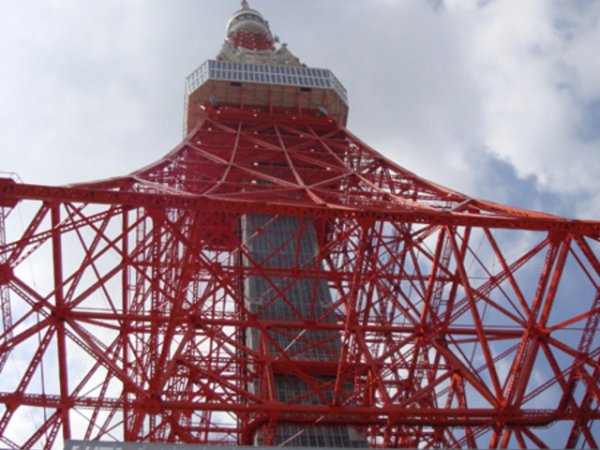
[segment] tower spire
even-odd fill
[[[275,40],[270,30],[269,23],[260,12],[250,7],[247,0],[241,0],[240,9],[235,12],[228,21],[226,29],[227,33],[227,38],[233,52],[242,49],[246,51],[275,51]]]

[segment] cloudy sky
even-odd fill
[[[418,174],[473,196],[571,216],[600,219],[600,15],[600,0],[250,0],[250,5],[264,13],[274,31],[307,66],[331,68],[350,91],[349,129],[371,146]],[[27,183],[64,184],[125,174],[155,160],[175,146],[183,135],[183,79],[206,59],[213,58],[220,49],[227,20],[240,4],[235,0],[0,0],[0,172],[15,172]]]

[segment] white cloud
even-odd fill
[[[444,0],[443,3],[444,7],[449,11],[453,12],[460,11],[473,11],[477,9],[480,4],[478,0]]]
[[[501,160],[513,167],[516,175],[529,183],[528,188],[575,199],[569,214],[600,215],[581,206],[598,196],[600,160],[597,155],[600,138],[600,117],[590,115],[589,105],[600,101],[600,64],[594,54],[600,40],[600,4],[596,2],[567,2],[556,0],[504,1],[447,0],[437,8],[428,8],[425,2],[397,2],[375,11],[371,11],[372,23],[361,35],[371,39],[354,40],[351,49],[358,56],[346,62],[338,61],[344,72],[343,81],[349,80],[351,99],[351,128],[373,145],[417,173],[475,196],[487,195],[502,201],[506,189],[501,180],[494,186],[489,186],[490,171],[496,168],[494,161]],[[341,42],[352,40],[352,31],[348,30]],[[346,21],[354,23],[355,17]]]
[[[568,10],[564,12],[564,21],[562,28],[569,42],[564,55],[565,62],[574,73],[573,86],[582,101],[598,100],[600,96],[600,63],[598,63],[598,50],[600,43],[600,2],[595,1],[588,4],[584,10]]]
[[[577,137],[577,121],[583,112],[584,105],[573,95],[573,72],[579,68],[567,64],[563,56],[570,49],[571,43],[555,25],[562,15],[554,2],[533,0],[528,2],[496,2],[481,10],[479,22],[475,25],[477,40],[473,47],[473,67],[479,75],[484,113],[483,132],[486,146],[496,155],[512,163],[522,177],[534,175],[542,188],[553,191],[570,193],[587,189],[596,183],[594,174],[600,167],[593,157],[594,147]],[[591,59],[586,65],[597,66]],[[579,159],[573,159],[573,155],[580,155]]]
[[[205,42],[197,36],[198,44],[182,38],[187,32],[176,33],[178,26],[190,30],[195,17],[186,17],[184,8],[172,8],[165,2],[114,1],[92,2],[69,0],[54,0],[49,2],[22,2],[6,7],[0,21],[0,53],[3,59],[3,69],[0,73],[0,170],[18,172],[26,182],[63,184],[124,174],[159,158],[177,144],[181,136],[183,103],[182,98],[184,77],[203,59],[215,53],[221,41],[210,42],[210,48],[196,54]]]

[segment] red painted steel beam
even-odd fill
[[[541,217],[498,217],[468,213],[425,211],[405,211],[372,209],[366,208],[358,209],[346,208],[332,209],[327,207],[309,206],[302,204],[248,201],[185,195],[171,195],[90,189],[73,187],[59,187],[25,184],[8,183],[0,178],[0,199],[18,200],[34,200],[48,202],[77,202],[95,204],[117,205],[127,208],[151,208],[191,210],[210,212],[235,212],[289,216],[306,216],[329,219],[344,218],[405,222],[419,224],[433,224],[451,226],[476,226],[490,228],[566,232],[578,235],[588,235],[600,239],[600,222]]]
[[[311,422],[322,415],[331,416],[334,422],[359,425],[363,420],[371,424],[378,424],[391,422],[401,424],[415,424],[422,420],[425,425],[439,425],[444,424],[462,427],[467,426],[488,425],[495,422],[501,423],[505,426],[520,426],[543,427],[558,420],[570,420],[570,412],[542,409],[509,409],[505,411],[486,408],[439,408],[405,407],[394,405],[388,405],[380,407],[358,406],[346,406],[292,405],[274,401],[270,403],[255,404],[233,403],[229,404],[188,401],[179,401],[159,400],[158,405],[161,412],[180,410],[194,411],[196,410],[209,411],[268,413],[274,411],[279,413],[278,419],[288,422]],[[85,409],[94,408],[106,409],[121,408],[126,403],[133,409],[150,405],[146,399],[135,400],[127,402],[120,398],[75,397],[66,399],[69,406]],[[21,395],[0,393],[0,402],[4,404],[18,402],[22,406],[35,406],[59,409],[65,401],[60,396],[32,394]],[[583,411],[580,416],[581,420],[600,420],[600,411]],[[302,419],[302,414],[313,416]],[[443,421],[447,416],[448,422]]]

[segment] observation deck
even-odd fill
[[[293,66],[249,63],[243,62],[207,60],[187,77],[185,85],[186,99],[186,134],[204,116],[203,106],[210,103],[214,106],[231,105],[243,108],[248,107],[256,107],[293,113],[312,112],[333,117],[339,123],[346,125],[348,110],[347,90],[329,69],[311,68],[303,66]]]

